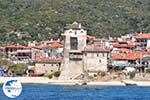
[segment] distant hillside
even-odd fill
[[[57,38],[62,31],[65,24],[74,22],[75,21],[82,23],[88,29],[88,33],[89,33],[96,36],[117,36],[131,32],[150,32],[150,0],[0,0],[0,44],[7,44],[20,42],[22,44],[26,44],[28,39],[29,40],[38,40],[47,39],[51,37],[55,37]],[[23,32],[28,32],[29,34],[21,37],[14,34],[8,35],[4,34],[8,32],[14,32],[12,31]],[[53,34],[48,34],[49,32]]]

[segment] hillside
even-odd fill
[[[131,32],[150,32],[150,0],[0,0],[0,44],[3,45],[16,43],[18,42],[22,44],[27,44],[27,40],[37,40],[39,41],[44,39],[48,39],[52,37],[57,38],[62,31],[65,24],[74,22],[75,21],[82,23],[88,30],[88,33],[97,36],[117,36]],[[6,35],[7,32],[11,33],[20,32],[24,32],[29,34],[25,35],[24,35],[20,37],[15,34]]]

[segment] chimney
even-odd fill
[[[50,42],[53,42],[53,39],[51,39]]]
[[[17,47],[18,46],[21,44],[17,43]]]
[[[81,23],[79,23],[79,28],[81,28]]]
[[[31,46],[31,42],[29,40],[28,42],[28,46]]]
[[[60,39],[57,39],[57,42],[60,42]]]

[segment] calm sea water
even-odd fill
[[[150,100],[150,87],[112,87],[90,86],[92,87],[84,86],[58,86],[48,85],[30,84],[25,84],[27,85],[23,85],[23,90],[21,95],[15,99],[11,99],[5,96],[2,91],[2,86],[0,86],[0,100]]]

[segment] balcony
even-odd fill
[[[78,53],[80,52],[76,53],[69,53],[69,59],[74,61],[78,61],[82,60],[82,53]]]

